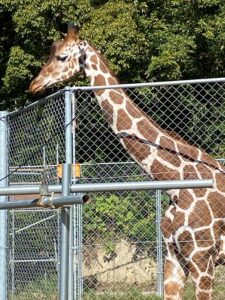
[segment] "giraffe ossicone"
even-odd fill
[[[164,267],[164,299],[168,300],[177,299],[182,299],[187,276],[190,274],[195,285],[196,299],[201,300],[207,300],[212,299],[212,289],[216,264],[225,264],[225,167],[203,151],[187,143],[177,135],[169,133],[161,128],[148,116],[139,109],[121,88],[115,89],[96,90],[95,94],[104,116],[126,150],[137,163],[148,173],[150,177],[157,180],[188,179],[203,179],[210,178],[214,179],[215,184],[214,188],[175,190],[166,191],[173,202],[162,219],[161,226],[167,249],[167,254]],[[39,92],[60,81],[67,80],[81,71],[88,77],[92,86],[118,85],[117,79],[109,67],[107,62],[97,49],[86,41],[80,40],[78,27],[70,24],[65,39],[61,41],[53,43],[49,59],[47,63],[30,85],[29,90],[34,93]]]

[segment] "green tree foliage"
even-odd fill
[[[146,247],[150,251],[154,252],[156,236],[155,221],[155,200],[154,196],[147,192],[141,192],[137,193],[129,193],[129,195],[121,194],[112,194],[106,198],[106,195],[96,196],[91,203],[84,207],[84,236],[86,243],[91,244],[95,239],[104,240],[106,254],[113,255],[117,242],[121,241],[121,239],[125,239],[138,245],[143,243],[142,247]]]
[[[0,0],[0,24],[3,29],[0,39],[0,47],[1,51],[0,58],[1,63],[0,72],[1,83],[0,90],[0,96],[2,100],[0,104],[0,109],[19,107],[27,101],[32,101],[36,98],[25,93],[33,76],[38,73],[40,67],[46,60],[49,54],[49,49],[53,40],[62,38],[60,33],[65,33],[67,21],[72,20],[82,24],[86,20],[92,7],[89,0],[75,1],[58,1],[54,0],[46,1],[36,0],[32,1],[28,0]]]
[[[1,31],[0,40],[0,109],[12,109],[20,107],[39,98],[26,93],[29,83],[49,56],[49,49],[53,40],[60,39],[65,32],[67,21],[72,20],[81,26],[81,37],[88,40],[103,52],[121,82],[144,82],[149,81],[215,77],[224,76],[225,62],[225,3],[221,0],[195,0],[191,1],[181,0],[165,1],[145,0],[117,0],[113,1],[99,0],[70,0],[66,1],[50,0],[0,0],[0,27]],[[83,77],[72,80],[69,84],[87,84]],[[170,120],[171,103],[167,104],[168,117]],[[204,105],[204,99],[198,99],[199,106]],[[196,101],[194,96],[192,103],[188,106],[192,108]],[[191,128],[192,132],[197,132],[197,128]],[[172,126],[171,130],[176,130],[176,126]],[[210,110],[214,110],[213,104]],[[195,119],[195,125],[199,121]],[[185,123],[189,125],[189,120]],[[190,132],[190,128],[186,130]],[[213,132],[213,128],[209,129]]]
[[[82,26],[82,36],[97,46],[104,54],[122,82],[133,82],[155,80],[164,80],[186,78],[195,78],[217,76],[222,76],[225,64],[224,56],[225,24],[225,3],[221,0],[172,1],[138,0],[118,0],[114,1],[96,0],[61,1],[55,0],[0,0],[0,25],[1,29],[0,44],[0,71],[1,85],[0,89],[1,109],[24,105],[25,101],[33,101],[34,97],[25,93],[33,76],[37,74],[40,67],[46,60],[49,53],[49,48],[53,40],[61,38],[60,32],[65,32],[67,21],[72,20]]]

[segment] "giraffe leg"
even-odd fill
[[[214,263],[212,255],[206,252],[197,252],[193,257],[189,264],[189,268],[192,279],[195,285],[195,289],[196,299],[199,300],[211,300],[212,298],[212,288],[214,280]]]
[[[161,222],[161,227],[167,249],[167,256],[165,260],[164,269],[164,300],[181,300],[183,297],[183,293],[184,287],[188,273],[188,270],[184,261],[180,255],[178,254],[177,249],[173,241],[173,229],[174,231],[173,223],[176,213],[174,206],[170,206]]]
[[[225,265],[225,225],[223,224],[220,228],[219,237],[218,235],[215,237],[218,242],[219,247],[218,251],[218,255],[215,258],[215,264],[216,266],[221,264],[224,265]],[[214,233],[215,235],[215,231],[214,229]]]
[[[221,264],[224,265],[225,265],[225,236],[223,235],[221,235],[220,240],[219,247],[219,251],[217,257],[216,255],[215,264],[216,266]]]
[[[184,287],[188,273],[185,269],[185,268],[182,264],[177,258],[178,257],[174,256],[169,255],[166,259],[165,261],[164,268],[164,299],[167,300],[179,300],[183,299],[183,295]]]

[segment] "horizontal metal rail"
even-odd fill
[[[154,82],[142,83],[124,84],[101,86],[82,86],[66,87],[62,90],[71,91],[71,92],[79,90],[82,91],[96,90],[107,89],[118,89],[122,88],[123,89],[147,87],[159,87],[177,85],[184,85],[197,84],[214,83],[225,82],[225,78],[211,78],[207,79],[203,79],[183,80],[170,81]]]
[[[0,210],[3,209],[8,209],[29,208],[35,207],[52,208],[56,208],[64,206],[74,205],[79,204],[83,204],[89,201],[90,199],[89,195],[72,195],[70,196],[63,196],[53,197],[55,196],[47,197],[41,197],[38,199],[27,200],[21,201],[8,202],[0,203]]]
[[[143,190],[156,190],[160,189],[164,190],[173,189],[203,188],[211,188],[215,185],[212,179],[203,179],[205,180],[198,179],[195,180],[175,180],[155,181],[133,182],[125,182],[105,183],[81,184],[71,185],[70,192],[75,193],[97,192],[120,191]],[[33,186],[16,186],[10,187],[0,188],[0,195],[15,195],[42,194],[42,189],[45,188],[48,193],[62,193],[62,185],[57,185],[37,186]]]
[[[50,193],[59,193],[63,190],[61,185],[50,185],[48,186],[16,186],[12,187],[0,188],[0,195],[31,194],[36,194],[40,197],[32,200],[16,201],[0,203],[0,209],[11,209],[39,207],[52,208],[57,208],[61,206],[73,205],[78,204],[83,204],[89,201],[90,199],[89,195],[83,194],[78,195],[62,196],[49,196]],[[160,190],[178,189],[199,188],[211,188],[215,185],[212,179],[207,179],[205,180],[179,180],[157,181],[135,182],[102,183],[88,184],[81,184],[71,185],[70,190],[72,193],[99,192],[117,191]]]
[[[34,106],[41,103],[46,102],[46,100],[51,99],[54,97],[62,95],[65,91],[69,91],[73,92],[78,90],[83,91],[95,90],[104,89],[116,89],[123,88],[127,89],[131,88],[150,87],[158,87],[176,85],[200,84],[225,82],[225,77],[220,77],[222,78],[197,79],[191,80],[179,80],[173,81],[151,82],[144,83],[122,84],[117,85],[99,86],[80,86],[66,87],[42,99],[32,103],[18,111],[14,111],[7,114],[7,117],[24,111],[25,110],[29,109]]]
[[[58,207],[67,205],[82,204],[83,204],[89,201],[90,200],[90,196],[85,194],[86,195],[73,195],[65,196],[51,197],[47,197],[43,198],[40,202],[42,206],[46,207]]]

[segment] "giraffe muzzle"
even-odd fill
[[[34,79],[31,83],[28,90],[29,92],[34,94],[44,92],[46,88],[48,85],[49,84],[44,84],[39,81],[38,81]]]

